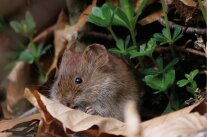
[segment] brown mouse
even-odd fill
[[[77,53],[70,49],[66,49],[63,55],[59,68],[57,72],[57,78],[53,85],[51,89],[51,98],[59,101],[63,104],[67,106],[75,109],[79,109],[89,114],[97,114],[103,116],[109,117],[113,117],[123,121],[123,112],[126,102],[130,100],[133,100],[139,103],[141,93],[138,86],[133,73],[123,61],[123,60],[107,52],[106,48],[102,45],[96,44],[92,44],[85,49],[83,53]]]

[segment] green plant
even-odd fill
[[[12,21],[11,20],[10,25],[15,31],[15,32],[20,34],[25,37],[26,37],[30,40],[32,40],[33,37],[36,31],[35,30],[36,23],[35,22],[31,14],[29,13],[31,12],[26,12],[25,19],[21,20],[20,22],[16,21]]]
[[[138,58],[141,68],[139,69],[142,74],[144,74],[143,79],[147,86],[154,90],[156,94],[165,94],[169,102],[164,112],[169,112],[181,108],[181,101],[175,97],[174,93],[176,73],[174,66],[178,63],[179,59],[176,57],[174,49],[174,43],[178,40],[183,36],[181,27],[178,27],[175,28],[172,34],[171,34],[166,8],[166,4],[164,0],[161,0],[163,12],[165,23],[165,27],[162,31],[162,33],[155,33],[151,39],[150,37],[149,42],[138,45],[135,38],[137,33],[135,28],[137,20],[142,12],[143,9],[147,2],[147,0],[143,0],[136,14],[134,14],[134,8],[132,0],[120,0],[120,7],[116,7],[110,3],[106,3],[100,7],[95,7],[92,11],[88,18],[88,21],[98,26],[106,28],[110,32],[114,39],[116,43],[116,47],[108,50],[113,53],[126,58],[130,63],[130,59]],[[160,45],[168,44],[171,50],[172,57],[173,57],[171,61],[167,63],[164,63],[164,59],[160,57],[154,58],[153,54],[158,42],[159,46]],[[130,34],[124,39],[118,37],[113,30],[112,26],[121,26],[127,29]],[[147,68],[143,62],[144,58],[150,58],[154,66]]]
[[[153,68],[145,68],[143,71],[144,74],[146,74],[144,78],[143,79],[147,85],[157,91],[154,93],[159,93],[163,92],[166,93],[168,88],[174,83],[175,79],[175,73],[174,66],[179,60],[176,58],[169,63],[165,68],[163,64],[163,60],[162,58],[158,58],[155,62],[157,67]]]
[[[135,30],[136,22],[142,11],[147,2],[147,0],[143,0],[139,9],[136,14],[134,14],[134,10],[133,1],[131,0],[120,0],[120,3],[121,7],[116,7],[113,5],[109,3],[105,3],[102,7],[97,7],[93,8],[91,13],[88,18],[88,21],[97,25],[103,27],[107,28],[109,30],[113,37],[116,42],[116,45],[117,47],[110,50],[111,51],[119,55],[125,55],[129,54],[129,50],[130,51],[136,47],[137,47],[137,44],[135,38]],[[112,26],[121,26],[126,28],[129,30],[131,37],[127,36],[127,37],[124,43],[124,40],[117,37],[112,28]],[[130,39],[132,39],[133,44],[130,43]]]
[[[33,64],[35,62],[39,62],[40,57],[45,54],[48,49],[51,48],[51,45],[49,45],[45,47],[44,48],[44,44],[42,43],[37,46],[36,47],[35,43],[29,43],[31,44],[29,49],[26,51],[21,52],[20,57],[19,55],[19,60],[21,60],[30,64]]]
[[[195,96],[195,92],[197,88],[197,84],[195,80],[194,79],[196,75],[197,75],[199,71],[197,69],[195,70],[194,70],[188,74],[185,74],[186,79],[179,80],[176,84],[180,87],[182,87],[186,86],[186,90],[190,93]]]
[[[151,38],[146,45],[146,43],[145,43],[141,45],[140,46],[139,52],[137,49],[133,49],[129,51],[130,57],[131,58],[140,57],[144,57],[144,56],[152,58],[152,53],[153,55],[154,50],[156,47],[157,46],[156,41],[154,38]]]
[[[130,46],[128,49],[128,47],[130,40],[130,36],[128,35],[125,40],[125,41],[122,39],[118,39],[117,42],[117,48],[113,48],[109,49],[110,52],[116,54],[120,56],[127,56],[128,55],[135,50],[135,52],[137,47],[135,46]]]
[[[176,27],[173,33],[173,37],[171,39],[168,34],[167,36],[167,30],[165,27],[162,31],[162,33],[156,33],[152,36],[157,40],[155,41],[160,42],[160,45],[169,44],[170,44],[172,39],[173,43],[175,42],[183,36],[182,31],[183,30],[179,27]]]
[[[44,44],[42,43],[37,46],[36,47],[35,43],[31,42],[33,43],[29,43],[32,45],[28,45],[31,47],[26,51],[21,52],[21,54],[19,56],[19,60],[21,60],[27,63],[31,64],[35,63],[37,66],[40,74],[39,78],[39,82],[42,82],[40,83],[44,82],[44,74],[41,69],[39,64],[39,60],[41,56],[45,54],[48,49],[51,48],[51,45],[49,45],[45,47],[44,48]]]
[[[22,50],[18,52],[18,60],[20,60],[30,64],[34,64],[37,66],[39,73],[39,81],[40,83],[44,82],[44,73],[43,73],[39,63],[40,57],[45,54],[47,50],[51,47],[50,45],[44,46],[44,44],[42,43],[38,45],[37,45],[33,42],[33,38],[36,31],[35,29],[36,25],[36,24],[32,16],[29,12],[26,12],[25,19],[21,20],[20,22],[16,21],[11,21],[10,24],[12,28],[13,28],[16,33],[18,33],[27,38],[30,40],[27,49],[23,48]],[[26,47],[25,45],[24,47]]]

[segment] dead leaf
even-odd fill
[[[102,117],[100,116],[90,115],[78,110],[74,110],[67,107],[57,102],[52,101],[47,98],[36,91],[31,92],[28,88],[25,91],[25,97],[36,107],[40,110],[46,123],[49,124],[54,120],[58,120],[62,125],[64,129],[67,133],[79,132],[88,130],[90,129],[97,133],[97,134],[101,136],[101,134],[106,133],[104,134],[121,135],[125,135],[125,124],[122,122],[118,120],[111,118]]]
[[[12,137],[12,133],[8,133],[7,132],[3,133],[0,133],[0,137]]]
[[[129,101],[126,105],[125,110],[125,118],[127,134],[128,137],[140,137],[141,135],[141,124],[140,115],[138,113],[136,107],[137,109],[136,102]]]
[[[30,65],[29,65],[24,62],[20,61],[16,63],[16,64],[9,74],[6,86],[6,91],[7,97],[6,95],[6,100],[3,104],[2,102],[2,108],[4,115],[5,118],[10,118],[14,116],[13,114],[12,116],[13,110],[13,106],[21,99],[22,99],[26,82],[27,82],[29,74]]]
[[[157,125],[159,123],[163,123],[165,121],[172,119],[176,117],[176,118],[182,116],[186,116],[184,115],[188,114],[196,108],[197,108],[202,105],[203,105],[204,101],[204,100],[202,101],[197,103],[193,105],[189,106],[177,111],[170,113],[166,115],[161,116],[147,121],[142,123],[143,126],[145,127],[149,127]]]
[[[191,7],[195,7],[197,4],[198,3],[193,0],[178,0],[180,1],[184,4]]]
[[[28,88],[25,91],[25,97],[36,107],[40,110],[43,116],[44,120],[41,125],[39,130],[39,134],[42,134],[43,137],[51,133],[51,136],[61,136],[61,134],[66,135],[74,133],[83,133],[92,134],[92,136],[103,136],[107,135],[130,136],[138,137],[140,132],[142,133],[142,137],[160,137],[165,136],[172,137],[178,135],[189,134],[207,128],[207,119],[203,116],[197,113],[189,113],[195,108],[202,104],[202,102],[193,105],[180,110],[160,117],[144,122],[140,125],[135,112],[136,111],[134,107],[129,107],[128,110],[129,111],[128,116],[130,115],[132,119],[126,119],[127,124],[115,119],[92,115],[87,114],[78,110],[74,110],[67,107],[57,102],[52,101],[47,98],[36,91],[31,92]],[[55,129],[61,128],[60,133]],[[133,129],[128,129],[132,126],[130,125],[134,125]]]
[[[143,1],[144,0],[137,0],[135,4],[135,14],[137,12],[140,6]],[[145,7],[145,8],[149,5],[155,2],[157,0],[151,0],[149,1],[148,1]]]
[[[41,114],[39,113],[37,114],[36,114],[26,117],[13,119],[11,120],[1,120],[0,123],[0,134],[3,130],[4,131],[11,128],[20,123],[22,123],[28,121],[35,120],[33,119],[40,120],[41,118]]]
[[[177,137],[181,135],[190,134],[194,133],[201,130],[207,129],[207,121],[206,117],[202,116],[197,113],[191,113],[193,114],[188,114],[178,117],[172,117],[172,118],[165,121],[160,122],[155,124],[152,125],[154,126],[143,127],[144,129],[142,136],[143,137]]]
[[[144,26],[153,22],[156,21],[163,16],[162,14],[162,10],[158,10],[160,11],[156,11],[144,18],[139,21],[138,23]]]

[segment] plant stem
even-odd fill
[[[136,42],[134,30],[130,30],[131,37],[132,39],[133,45],[137,47],[137,43]],[[142,70],[143,68],[144,70],[144,65],[141,57],[138,57],[138,60],[140,64]]]
[[[207,26],[207,13],[205,12],[207,12],[203,6],[202,2],[200,1],[202,0],[198,0],[200,10],[202,11],[203,17],[205,21],[205,22]]]
[[[156,65],[156,61],[152,56],[151,59],[154,64],[155,65]]]
[[[117,37],[112,29],[112,27],[110,25],[107,29],[109,30],[113,37],[116,43],[118,42],[118,38]]]
[[[134,30],[130,30],[131,37],[132,39],[133,45],[137,45],[136,41],[135,36]]]
[[[166,6],[165,0],[161,0],[163,12],[165,23],[166,28],[168,36],[168,37],[170,41],[169,43],[172,54],[173,57],[175,57],[175,54],[173,44],[172,36],[171,35],[169,23],[167,15]]]
[[[39,78],[43,76],[44,76],[44,74],[40,66],[40,65],[39,61],[35,61],[35,63],[39,72]],[[39,79],[40,81],[38,82],[43,83],[44,81],[44,79]]]

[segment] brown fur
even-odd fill
[[[123,120],[123,110],[125,103],[129,100],[134,100],[138,102],[140,95],[137,83],[132,73],[124,62],[119,58],[115,56],[108,53],[104,46],[96,44],[94,44],[87,47],[83,53],[76,53],[67,48],[64,53],[60,67],[58,71],[57,78],[51,90],[51,97],[55,100],[57,100],[66,105],[70,107],[75,107],[85,112],[86,107],[91,106],[95,113],[99,115],[104,116],[114,117],[120,120]],[[81,77],[83,81],[81,84],[75,84],[75,77]]]

